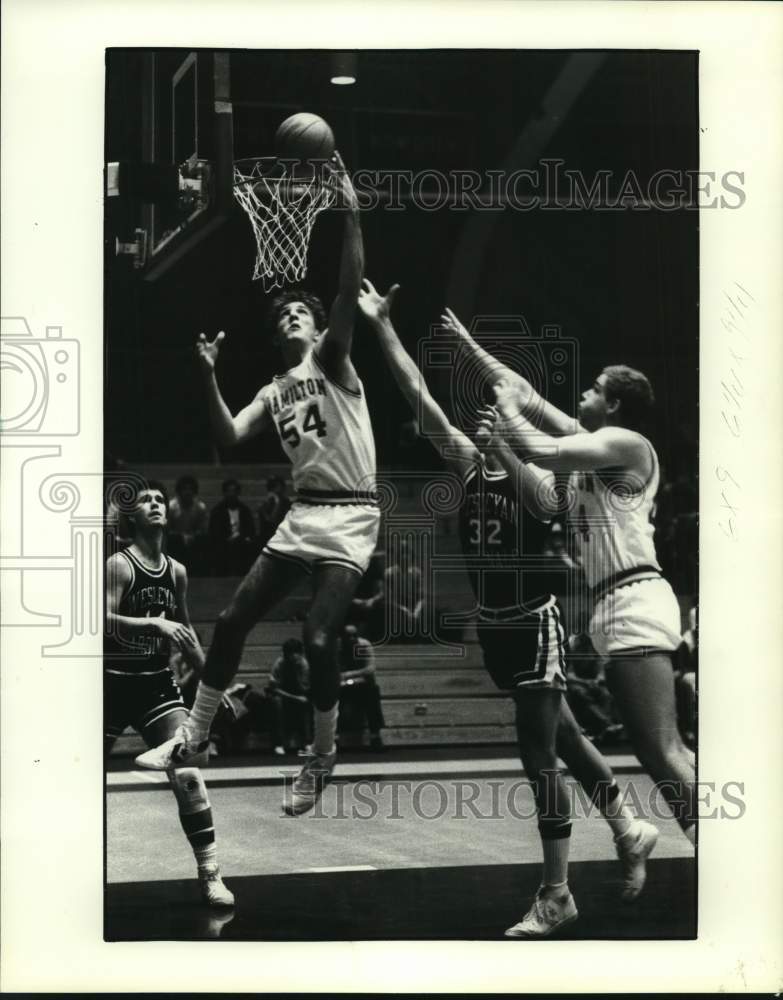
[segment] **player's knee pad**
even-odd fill
[[[172,769],[167,772],[175,796],[177,800],[180,813],[185,815],[199,812],[210,807],[209,801],[203,776],[198,768],[182,768],[178,769]]]

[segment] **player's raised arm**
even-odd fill
[[[260,392],[252,402],[234,417],[223,399],[217,381],[215,369],[221,345],[226,336],[221,330],[212,342],[208,341],[204,333],[200,334],[196,345],[197,357],[205,382],[210,420],[216,444],[227,447],[236,445],[260,432],[266,421],[265,405]]]
[[[349,176],[339,153],[335,150],[334,157],[337,169],[336,173],[341,179],[341,189],[345,212],[344,232],[338,283],[338,291],[330,311],[327,331],[316,347],[319,358],[327,371],[343,384],[349,383],[355,379],[350,357],[357,302],[364,270],[364,254],[358,200]]]
[[[643,450],[645,446],[639,436],[621,427],[606,427],[592,433],[582,433],[556,437],[543,433],[531,424],[520,411],[514,387],[504,380],[494,386],[497,407],[502,421],[499,431],[515,454],[544,468],[559,471],[592,471],[611,467],[626,470],[636,469],[644,459]]]
[[[577,419],[560,410],[539,394],[526,379],[500,362],[478,344],[451,309],[447,307],[441,317],[441,324],[459,337],[461,347],[489,383],[493,385],[500,380],[506,381],[514,390],[520,411],[530,419],[546,433],[557,436],[584,432]]]
[[[486,453],[491,452],[501,464],[516,487],[518,496],[528,511],[538,520],[548,522],[558,511],[553,472],[542,469],[530,462],[523,462],[515,455],[508,443],[499,432],[501,423],[497,409],[493,407],[480,410],[476,438],[477,448]]]
[[[438,435],[445,439],[442,450],[446,459],[459,465],[472,464],[478,459],[479,453],[475,446],[460,430],[452,425],[441,408],[432,396],[418,367],[403,346],[390,318],[390,309],[399,286],[394,284],[384,296],[380,295],[369,280],[364,279],[359,296],[359,308],[376,332],[383,352],[393,375],[405,398],[415,413],[421,412],[426,415],[428,426],[435,428]]]

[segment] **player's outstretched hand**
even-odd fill
[[[341,204],[339,207],[347,208],[353,211],[357,211],[359,206],[357,196],[346,167],[339,151],[335,149],[330,161],[330,165],[334,176],[338,179],[341,198]]]
[[[468,337],[469,335],[467,330],[450,308],[446,307],[440,318],[442,326],[448,330],[459,336]]]
[[[189,627],[180,622],[172,621],[161,617],[153,620],[161,636],[169,639],[179,650],[196,649],[196,639],[194,631]]]
[[[200,333],[196,346],[196,350],[199,363],[203,371],[207,374],[211,374],[214,370],[220,347],[225,337],[225,333],[221,330],[213,341],[208,341],[204,333]]]
[[[477,447],[482,451],[490,450],[497,425],[499,415],[496,407],[486,407],[478,410],[478,422],[475,441]]]
[[[507,418],[518,415],[519,411],[519,397],[518,388],[514,381],[509,378],[502,378],[493,384],[493,389],[495,396],[497,409],[500,415]]]
[[[392,304],[399,288],[399,284],[395,284],[390,287],[385,296],[380,295],[370,281],[365,278],[359,293],[358,304],[361,311],[371,322],[381,323],[389,320]]]

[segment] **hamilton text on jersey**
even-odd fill
[[[286,406],[311,396],[323,396],[327,395],[325,380],[321,378],[308,378],[294,383],[281,393],[275,393],[270,399],[272,415],[276,415]]]

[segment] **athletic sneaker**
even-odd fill
[[[142,753],[135,758],[136,765],[143,768],[165,771],[172,768],[187,767],[202,767],[207,765],[208,757],[209,739],[199,741],[193,740],[183,723],[178,727],[173,737],[161,744]]]
[[[218,866],[210,866],[199,870],[198,877],[202,895],[206,903],[211,906],[222,907],[232,907],[235,901],[233,893],[224,885]]]
[[[549,936],[556,931],[577,919],[578,913],[573,897],[570,891],[561,900],[543,895],[543,887],[540,887],[531,908],[522,920],[505,931],[505,936],[512,938],[541,938]]]
[[[658,829],[652,824],[638,820],[634,827],[621,837],[615,841],[615,848],[623,870],[623,886],[620,898],[627,902],[634,901],[641,892],[646,880],[646,861],[656,845],[659,834]]]
[[[300,815],[313,807],[320,797],[324,787],[334,767],[336,756],[336,750],[329,754],[308,753],[303,767],[291,786],[287,787],[283,806],[284,812],[289,815]]]

